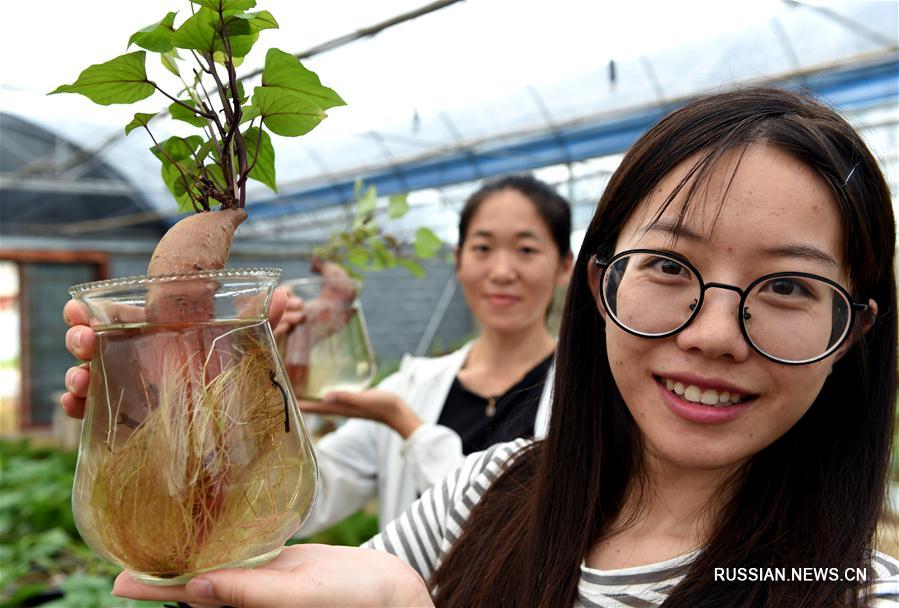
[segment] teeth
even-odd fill
[[[743,395],[739,393],[731,393],[728,391],[719,392],[713,389],[702,389],[694,385],[685,385],[680,382],[676,382],[669,379],[663,379],[667,389],[683,397],[688,401],[695,403],[699,403],[714,407],[739,403],[743,399]]]
[[[698,403],[701,402],[702,392],[699,388],[693,385],[689,385],[686,389],[683,395],[684,398],[689,401]]]
[[[703,404],[708,405],[717,405],[719,401],[719,396],[716,390],[708,389],[703,391],[700,399]]]

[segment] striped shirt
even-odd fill
[[[498,444],[484,451],[468,456],[463,464],[442,482],[428,490],[402,515],[387,526],[382,533],[368,541],[364,546],[392,553],[407,562],[427,580],[459,538],[472,509],[517,451],[528,444],[530,440],[520,439],[512,442]],[[674,587],[682,580],[699,550],[669,560],[643,566],[604,571],[591,568],[582,563],[576,607],[583,608],[651,608],[660,606]],[[868,604],[872,608],[899,608],[899,562],[878,552],[873,568],[875,578]]]

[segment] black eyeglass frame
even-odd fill
[[[706,290],[712,288],[718,288],[736,292],[741,296],[737,311],[738,323],[743,337],[753,350],[769,360],[786,365],[804,365],[820,361],[831,355],[839,349],[847,339],[855,322],[856,311],[865,312],[870,308],[868,304],[853,301],[851,295],[843,286],[828,278],[806,272],[778,272],[764,275],[754,280],[744,289],[734,285],[716,282],[705,283],[698,269],[687,259],[676,253],[651,249],[629,249],[618,253],[607,259],[602,258],[597,254],[593,263],[601,269],[598,286],[600,299],[610,319],[620,328],[628,333],[642,338],[657,339],[670,337],[685,329],[698,315],[702,307]],[[744,323],[747,319],[745,305],[747,297],[757,285],[765,281],[781,277],[803,277],[821,281],[831,286],[841,294],[849,305],[849,319],[842,336],[826,351],[817,357],[800,361],[791,361],[778,358],[763,351],[752,340]],[[634,254],[652,254],[671,259],[686,266],[697,278],[699,285],[699,297],[689,317],[679,326],[673,330],[660,334],[649,334],[641,333],[624,325],[611,310],[605,294],[604,280],[607,269],[618,260]]]

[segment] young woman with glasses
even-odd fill
[[[331,605],[554,606],[775,607],[806,608],[895,605],[899,598],[899,564],[874,550],[875,529],[883,508],[896,399],[897,331],[894,249],[896,235],[889,190],[873,156],[846,121],[820,103],[776,89],[749,89],[702,98],[667,116],[631,148],[603,194],[576,263],[563,318],[549,432],[543,441],[515,441],[469,457],[461,468],[430,491],[363,549],[290,547],[273,563],[255,571],[206,573],[183,588],[164,590],[142,587],[125,574],[118,579],[115,594],[243,605]]]

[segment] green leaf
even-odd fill
[[[186,138],[182,138],[177,136],[173,136],[165,140],[160,144],[162,152],[160,151],[160,147],[154,145],[149,149],[165,164],[171,164],[172,161],[179,161],[192,158],[194,152],[204,143],[203,138],[197,135],[193,135]]]
[[[247,153],[248,162],[252,164],[258,141],[259,150],[256,162],[249,174],[250,178],[261,182],[277,193],[274,159],[274,149],[269,134],[257,127],[251,127],[243,135]]]
[[[160,60],[163,66],[177,77],[180,77],[180,72],[177,65],[176,60],[181,59],[174,47],[171,51],[162,53],[160,55]]]
[[[243,84],[241,80],[237,80],[236,85],[240,102],[243,103],[248,99],[246,98]],[[231,100],[232,97],[231,90],[229,86],[226,90],[226,97]]]
[[[217,188],[225,190],[225,180],[223,172],[221,168],[218,164],[209,164],[204,167],[207,173]]]
[[[145,67],[146,51],[136,51],[115,58],[105,63],[93,65],[81,72],[76,82],[59,87],[50,93],[78,93],[84,95],[97,104],[103,105],[132,103],[146,98],[153,94],[155,88],[147,79]]]
[[[279,49],[273,48],[267,52],[262,77],[262,87],[279,87],[307,97],[320,108],[324,110],[335,106],[346,105],[343,99],[333,90],[322,85],[317,75],[304,67],[296,57]]]
[[[208,52],[212,51],[217,34],[217,26],[219,22],[219,16],[211,10],[202,7],[198,12],[187,19],[174,33],[172,39],[173,45],[179,48],[190,49]]]
[[[253,46],[259,37],[259,33],[254,33],[247,35],[229,35],[228,39],[231,48],[232,58],[236,66],[241,64],[244,57],[249,54]],[[220,63],[224,64],[226,56],[225,52],[226,50],[221,38],[216,38],[214,44],[214,60]]]
[[[380,265],[386,268],[391,268],[395,266],[397,262],[394,254],[388,250],[380,240],[374,240],[372,243],[375,257]]]
[[[424,267],[420,264],[412,260],[404,258],[398,258],[398,264],[399,264],[407,269],[413,275],[418,278],[423,278],[426,274]]]
[[[200,5],[216,12],[223,12],[237,10],[242,11],[256,6],[255,0],[191,0],[192,3]]]
[[[252,103],[262,115],[263,123],[274,133],[284,136],[299,136],[309,132],[327,116],[318,107],[304,98],[283,89],[266,87],[255,87]]]
[[[186,122],[194,126],[203,127],[207,124],[207,120],[201,116],[177,103],[172,103],[169,107],[169,111],[173,119]],[[191,107],[196,107],[192,99],[180,100]]]
[[[346,256],[347,260],[352,264],[362,269],[367,268],[372,254],[366,249],[360,247],[356,247],[349,250]]]
[[[173,46],[172,42],[173,28],[176,12],[169,12],[161,21],[143,28],[131,36],[128,43],[129,48],[133,43],[147,50],[160,53],[164,53],[172,50]]]
[[[414,245],[416,255],[420,258],[428,259],[434,256],[437,251],[443,246],[442,240],[438,237],[428,228],[423,227],[416,230]]]
[[[356,210],[357,216],[363,216],[371,214],[375,211],[377,203],[377,192],[376,187],[372,185],[365,189],[365,192],[357,199],[357,208]]]
[[[252,105],[242,106],[242,115],[241,124],[248,122],[260,116],[262,112],[256,106]]]
[[[133,120],[125,127],[125,134],[127,135],[136,128],[141,127],[146,127],[151,119],[155,117],[158,113],[135,113]]]
[[[194,182],[196,177],[189,169],[186,163],[179,163],[181,172],[174,163],[164,163],[162,169],[162,174],[163,180],[177,202],[179,211],[185,212],[194,210],[190,195],[186,193],[189,186],[193,192],[197,192]],[[187,183],[182,175],[182,170],[186,177]]]
[[[203,162],[212,151],[213,157],[217,159],[218,155],[215,146],[215,141],[211,139],[206,141],[200,146],[195,155],[199,162]]]
[[[240,19],[246,21],[249,28],[250,32],[257,33],[265,29],[278,29],[279,25],[270,12],[266,11],[262,11],[254,13],[241,13],[233,16],[232,19]]]
[[[389,197],[389,205],[388,214],[390,218],[398,218],[404,216],[409,211],[409,207],[406,194],[397,194]]]

